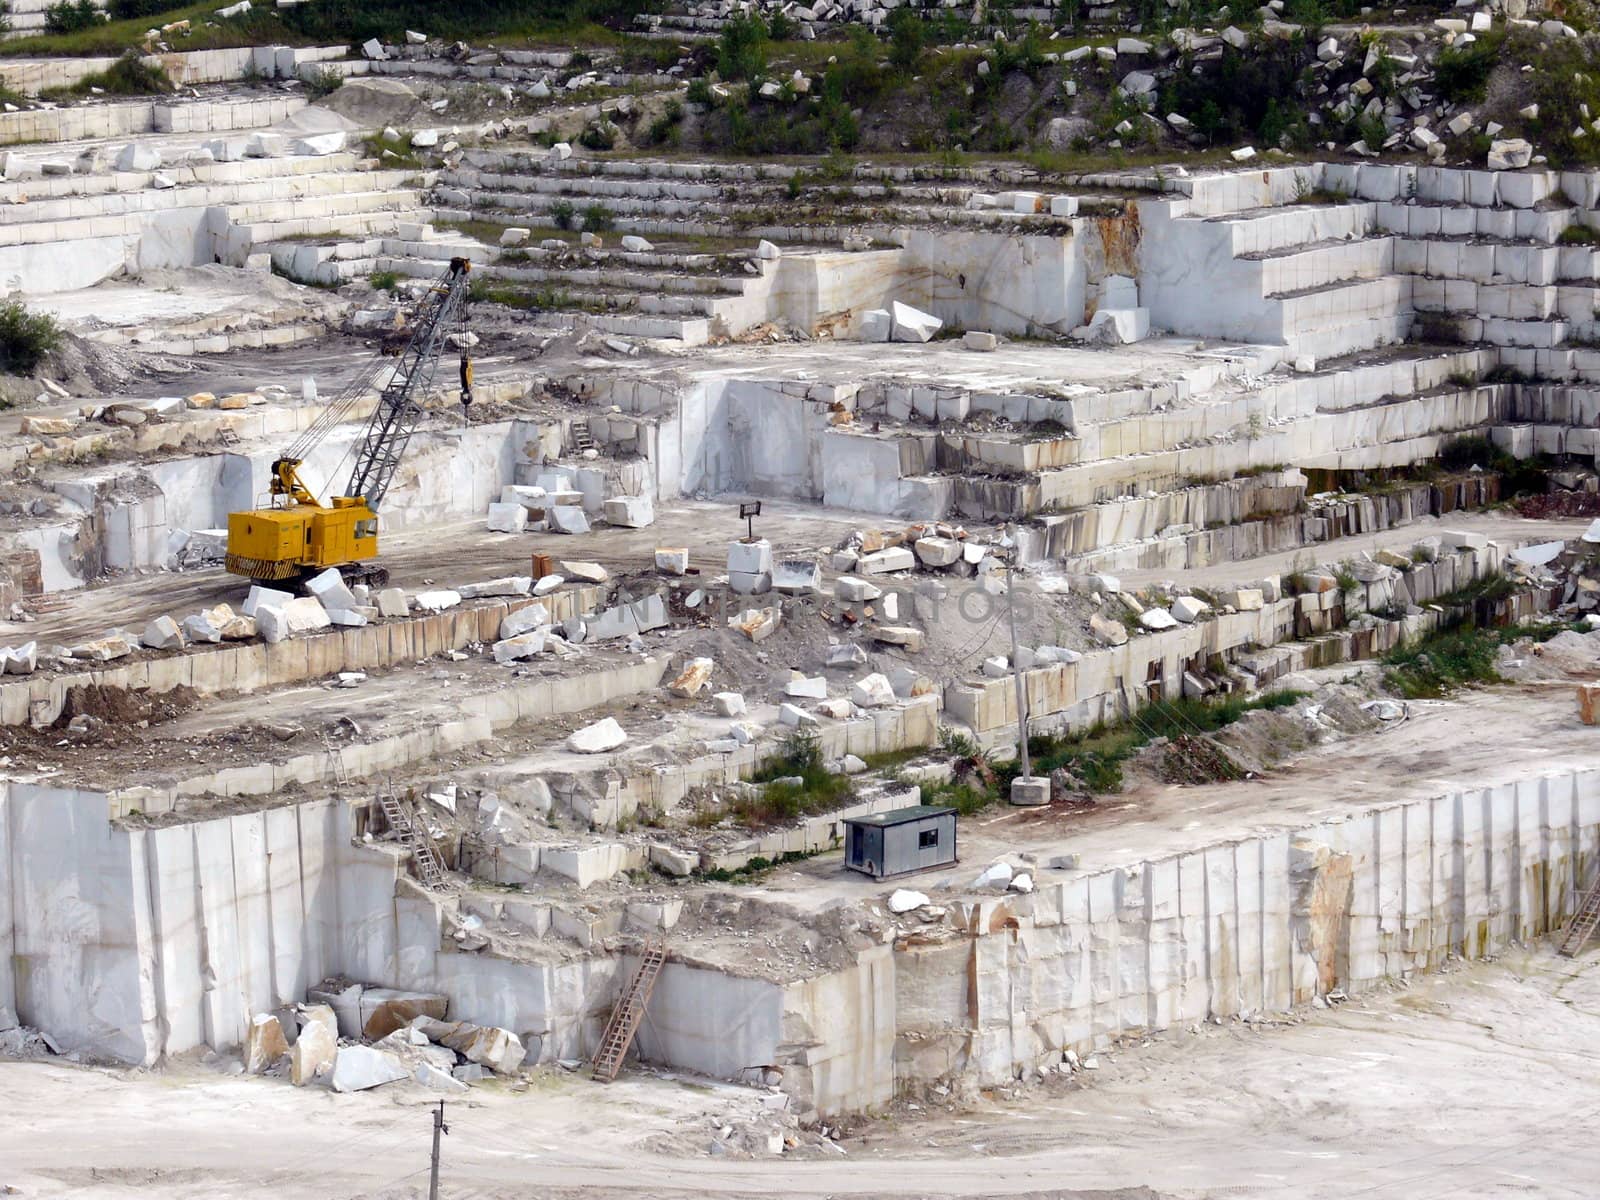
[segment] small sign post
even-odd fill
[[[747,531],[748,535],[746,541],[752,543],[756,541],[753,531],[753,519],[761,514],[762,506],[761,501],[752,501],[748,502],[741,502],[739,506],[739,517],[747,520]]]

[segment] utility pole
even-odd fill
[[[1012,670],[1016,695],[1019,752],[1022,769],[1021,775],[1012,781],[1009,799],[1012,805],[1029,806],[1048,805],[1050,798],[1050,784],[1048,779],[1035,779],[1032,774],[1028,742],[1028,716],[1026,686],[1019,658],[1019,645],[1016,619],[1015,592],[1017,581],[1016,558],[1020,551],[1013,529],[1008,525],[1007,532],[1012,535],[1012,561],[1007,571],[1007,597],[1009,616]]]
[[[433,1130],[430,1177],[429,1200],[439,1200],[439,1181],[441,1134],[448,1134],[449,1130],[444,1120],[444,1101],[440,1100],[433,1112]]]

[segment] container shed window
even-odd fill
[[[938,828],[931,828],[920,831],[919,836],[919,848],[924,849],[937,847],[939,843]]]

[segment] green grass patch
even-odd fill
[[[88,96],[95,90],[114,95],[161,95],[175,91],[175,85],[162,66],[146,62],[130,49],[105,70],[88,74],[69,87],[43,90],[40,94],[42,98],[64,98]]]
[[[730,809],[743,824],[760,827],[784,823],[801,817],[836,810],[854,798],[854,786],[848,777],[829,772],[823,763],[820,740],[814,733],[802,730],[787,738],[781,754],[769,760],[753,778],[753,782],[763,785],[757,795],[738,799]]]
[[[369,279],[370,284],[375,290],[393,291],[399,280],[399,274],[392,270],[382,270],[373,272]]]
[[[708,882],[741,883],[755,882],[779,867],[803,861],[826,852],[820,850],[808,852],[786,852],[773,859],[757,856],[749,860],[744,866],[737,868],[718,868],[694,872],[695,879]]]
[[[1398,648],[1384,658],[1386,685],[1406,699],[1436,699],[1466,685],[1499,683],[1502,678],[1494,668],[1498,648],[1524,638],[1543,642],[1566,630],[1583,629],[1580,623],[1556,621],[1534,625],[1521,624],[1498,628],[1464,625]],[[1449,605],[1458,593],[1434,602]],[[1506,593],[1512,590],[1507,580]]]

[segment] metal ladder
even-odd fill
[[[664,940],[653,938],[646,944],[639,967],[611,1016],[592,1064],[592,1079],[608,1083],[614,1081],[645,1013],[646,1007],[666,957]]]
[[[390,829],[398,835],[402,844],[409,852],[422,885],[429,890],[441,890],[446,882],[443,862],[432,842],[418,826],[411,813],[390,788],[385,787],[378,792],[378,802]]]
[[[1579,953],[1600,924],[1600,874],[1595,882],[1583,896],[1575,913],[1568,924],[1558,952],[1561,956],[1574,957]]]

